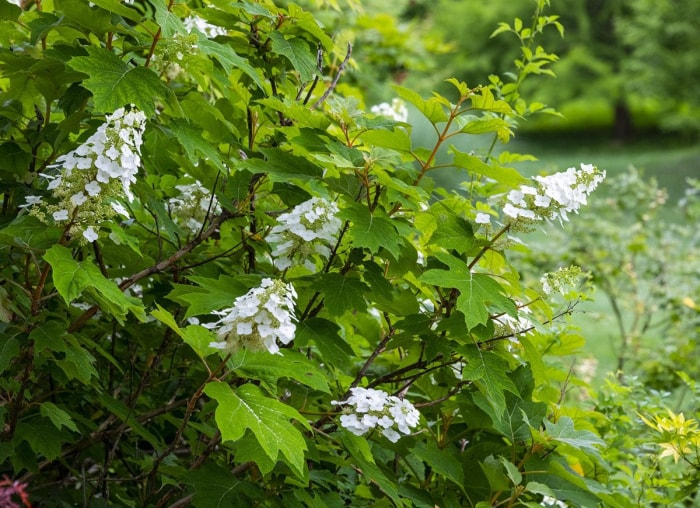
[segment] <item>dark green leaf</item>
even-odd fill
[[[255,173],[269,174],[273,181],[288,181],[289,178],[298,178],[307,179],[311,178],[318,179],[323,176],[323,172],[322,168],[301,157],[293,155],[280,149],[272,148],[260,149],[267,159],[250,159],[240,162],[239,165]]]
[[[291,423],[289,419],[295,419],[309,429],[308,423],[295,409],[280,402],[276,399],[265,396],[257,386],[248,384],[238,387],[235,392],[228,384],[221,382],[211,382],[205,387],[204,392],[219,403],[215,413],[217,425],[222,435],[222,441],[236,441],[242,438],[246,429],[250,429],[267,456],[272,460],[285,460],[299,477],[304,477],[304,452],[307,448],[306,443],[299,429]],[[285,456],[286,460],[279,455]]]
[[[434,471],[438,474],[442,475],[463,490],[464,479],[464,472],[461,464],[454,454],[448,449],[442,449],[438,448],[434,440],[429,440],[426,442],[419,442],[416,447],[411,449],[412,454],[423,461]]]
[[[263,382],[272,392],[276,391],[278,379],[282,377],[292,379],[306,386],[325,393],[330,393],[328,382],[325,377],[303,354],[287,349],[282,349],[279,355],[262,352],[257,352],[242,350],[231,359],[231,363],[234,367],[237,373]]]
[[[239,69],[252,79],[255,84],[261,89],[265,89],[264,83],[255,68],[250,65],[247,60],[236,54],[234,50],[230,47],[212,40],[201,34],[197,46],[202,53],[209,56],[213,56],[219,63],[227,74],[230,74],[233,69]]]
[[[381,216],[379,210],[373,214],[364,206],[356,205],[351,207],[343,209],[338,215],[341,219],[352,221],[353,225],[349,232],[354,247],[365,247],[375,254],[382,248],[390,252],[395,258],[399,258],[402,241],[391,219]]]
[[[464,262],[454,257],[445,255],[438,255],[439,259],[449,266],[449,270],[437,269],[430,269],[421,276],[420,281],[441,287],[458,289],[460,293],[457,300],[457,307],[464,315],[467,326],[471,329],[479,325],[486,324],[490,314],[490,310],[505,312],[512,316],[517,316],[517,310],[513,301],[506,297],[503,287],[490,276],[478,273],[472,273]]]
[[[44,258],[52,267],[53,280],[55,287],[66,303],[70,303],[86,292],[100,304],[103,310],[111,313],[118,321],[123,322],[128,312],[132,312],[141,319],[145,319],[145,314],[143,306],[139,299],[126,296],[119,288],[115,282],[104,277],[97,266],[88,261],[80,262],[75,261],[70,250],[60,245],[55,245],[45,253]]]
[[[40,250],[45,249],[55,244],[60,240],[62,232],[60,228],[50,227],[43,223],[35,217],[26,214],[22,214],[4,228],[0,230],[0,244]]]
[[[184,148],[188,158],[193,165],[198,165],[201,158],[207,159],[217,167],[221,171],[227,173],[228,171],[224,163],[224,159],[214,145],[206,140],[202,135],[202,131],[184,119],[173,119],[170,128],[181,145]]]
[[[324,305],[330,314],[335,316],[339,316],[349,311],[363,311],[368,307],[363,295],[370,290],[363,282],[357,279],[340,275],[336,273],[319,274],[314,280],[313,287],[324,294]]]
[[[313,341],[321,356],[324,362],[327,362],[346,372],[352,364],[353,350],[339,334],[340,329],[338,325],[328,320],[320,318],[310,318],[298,323],[295,339],[295,344],[303,348],[309,341]]]
[[[318,71],[316,64],[317,58],[315,52],[312,52],[310,46],[304,39],[296,38],[286,39],[279,31],[275,31],[270,34],[270,39],[272,42],[272,51],[278,54],[285,56],[291,63],[294,69],[299,72],[302,82],[309,82]]]
[[[80,56],[72,58],[68,63],[72,68],[89,76],[84,80],[83,86],[92,92],[96,111],[112,112],[121,107],[132,104],[142,110],[149,117],[155,113],[155,98],[167,99],[171,94],[170,89],[162,82],[154,71],[145,67],[131,67],[109,50],[89,45],[86,49],[90,56]]]
[[[473,381],[494,409],[495,414],[500,415],[506,413],[506,391],[517,394],[518,389],[507,374],[510,370],[506,361],[493,351],[484,351],[472,345],[459,348],[459,352],[463,354],[466,365],[462,368],[462,378]]]
[[[41,415],[50,419],[56,428],[59,429],[63,426],[75,432],[79,432],[78,429],[70,416],[67,412],[55,404],[47,401],[40,404],[40,411]]]

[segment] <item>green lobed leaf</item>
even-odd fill
[[[355,204],[352,206],[341,210],[337,217],[342,219],[351,221],[353,225],[349,232],[353,247],[364,247],[370,250],[374,254],[378,253],[381,248],[387,249],[396,259],[400,256],[402,240],[391,219],[382,216],[377,209],[373,215],[366,207]]]
[[[601,446],[605,444],[603,440],[592,432],[587,430],[576,430],[572,419],[566,416],[562,416],[555,422],[545,421],[545,428],[548,439],[567,444],[575,448],[586,450],[596,455],[598,454],[598,450],[595,446]]]
[[[184,24],[181,19],[170,10],[169,10],[165,0],[157,0],[154,2],[155,6],[155,20],[158,24],[161,30],[163,36],[169,38],[178,33],[185,33],[186,31]]]
[[[464,254],[473,247],[475,239],[472,224],[464,218],[451,214],[446,214],[436,216],[436,223],[437,227],[431,237],[431,241],[436,245],[450,250],[454,250],[460,254]]]
[[[200,34],[199,40],[197,44],[198,48],[203,54],[214,57],[219,63],[227,74],[230,74],[233,69],[239,69],[249,77],[261,90],[265,90],[265,85],[258,72],[255,68],[250,65],[246,59],[240,56],[229,46],[217,42],[207,38],[204,34]]]
[[[141,16],[137,10],[131,8],[120,0],[94,0],[92,3],[106,10],[119,15],[125,18],[138,23],[141,21]]]
[[[304,39],[298,38],[287,39],[279,31],[275,31],[270,34],[270,39],[272,43],[272,51],[287,58],[291,63],[294,69],[299,72],[302,82],[308,82],[312,80],[314,75],[318,73],[317,64],[317,57],[311,50],[308,43]]]
[[[488,164],[482,161],[480,157],[467,153],[458,151],[453,146],[449,148],[454,155],[453,163],[457,166],[465,169],[470,172],[489,178],[495,181],[509,186],[515,188],[527,181],[516,169],[496,165],[495,163]]]
[[[350,277],[340,275],[336,273],[323,273],[316,276],[313,283],[313,288],[324,293],[324,305],[330,314],[336,316],[340,316],[349,311],[363,311],[368,307],[363,295],[370,290],[368,286],[360,280]]]
[[[14,359],[17,358],[20,353],[20,347],[19,342],[15,338],[5,334],[0,337],[0,374],[4,373]]]
[[[0,230],[0,244],[38,250],[42,250],[56,244],[60,240],[62,233],[61,228],[50,227],[43,223],[36,217],[26,214],[20,215],[4,228]]]
[[[511,379],[507,374],[510,369],[507,362],[494,351],[484,351],[475,345],[461,346],[458,350],[463,356],[466,364],[463,368],[462,373],[463,379],[470,380],[474,382],[492,407],[497,415],[505,414],[507,408],[505,392],[518,393],[518,389]]]
[[[40,404],[40,411],[41,415],[49,419],[58,430],[63,426],[75,432],[79,432],[79,431],[69,414],[64,410],[55,404],[47,401]]]
[[[364,131],[359,137],[367,146],[386,148],[404,152],[410,152],[411,148],[411,140],[407,131],[402,128],[396,128],[392,130],[379,129]]]
[[[448,117],[444,108],[450,104],[447,99],[434,97],[427,100],[423,99],[417,92],[403,87],[395,86],[394,88],[399,96],[401,98],[413,105],[432,123],[435,124],[447,121]]]
[[[476,109],[496,113],[500,113],[508,115],[512,115],[514,113],[510,105],[505,101],[501,99],[495,99],[495,98],[491,90],[487,87],[480,87],[479,92],[470,96],[471,101],[471,105],[470,109]]]
[[[436,473],[445,477],[462,490],[464,490],[464,471],[461,464],[454,454],[449,448],[439,449],[434,440],[431,439],[426,442],[421,441],[415,447],[411,449],[411,453],[418,458],[423,461]]]
[[[89,76],[82,82],[83,86],[92,92],[93,96],[95,109],[102,112],[112,112],[126,105],[133,104],[150,117],[155,113],[155,98],[168,99],[172,92],[152,69],[140,66],[131,67],[109,50],[93,46],[85,47],[88,56],[73,57],[68,63],[70,67],[77,71],[85,73]]]
[[[452,256],[437,254],[439,259],[448,265],[448,269],[432,269],[425,271],[419,279],[423,282],[446,288],[455,288],[459,290],[456,307],[464,314],[466,323],[469,329],[485,324],[489,318],[491,310],[498,312],[505,312],[514,317],[518,316],[515,304],[506,296],[503,287],[489,275],[477,273],[472,273],[466,263]]]
[[[354,353],[352,349],[343,338],[339,336],[340,327],[333,322],[322,318],[310,318],[298,323],[295,338],[295,344],[300,347],[304,347],[312,340],[324,361],[327,362],[344,371],[348,371],[352,364],[352,360]]]
[[[53,424],[43,417],[36,416],[32,418],[23,419],[21,425],[17,425],[12,444],[16,447],[21,441],[26,441],[36,455],[42,456],[49,460],[53,460],[57,458],[61,455],[62,444],[69,440],[70,436],[66,433],[56,428]]]
[[[237,388],[235,392],[228,384],[221,382],[213,382],[206,385],[204,393],[219,403],[214,416],[222,437],[222,441],[237,441],[242,438],[247,428],[251,431],[267,456],[273,461],[284,460],[299,477],[303,477],[305,468],[304,455],[307,445],[299,429],[289,420],[294,419],[301,423],[305,428],[309,428],[309,424],[295,409],[282,403],[278,400],[264,395],[260,388],[252,384],[246,384]]]
[[[198,285],[173,284],[173,289],[166,297],[171,300],[188,306],[184,319],[194,316],[208,314],[212,311],[232,306],[235,299],[248,291],[249,287],[241,278],[227,275],[220,275],[218,279],[194,276],[188,278]]]
[[[320,179],[323,175],[323,169],[304,158],[292,154],[283,150],[275,148],[265,148],[260,151],[265,155],[266,159],[250,159],[238,162],[238,165],[247,169],[255,173],[261,173],[270,175],[273,181],[285,182],[292,178],[311,179]]]
[[[399,496],[398,487],[378,466],[375,461],[369,442],[365,437],[360,436],[356,436],[347,431],[343,431],[335,434],[350,455],[349,463],[358,468],[360,473],[365,477],[367,481],[372,482],[394,502],[395,506],[403,506],[404,504]]]
[[[265,351],[258,352],[254,351],[240,350],[230,361],[235,367],[236,372],[244,376],[259,380],[272,392],[276,391],[278,378],[289,378],[313,389],[326,393],[330,393],[328,382],[322,372],[303,354],[289,349],[282,349],[279,355],[269,353]]]
[[[212,143],[208,142],[202,135],[202,131],[184,119],[173,119],[169,127],[176,138],[185,151],[190,162],[195,165],[199,165],[200,157],[206,159],[215,165],[221,172],[228,173],[223,157]]]
[[[68,305],[86,291],[99,302],[103,310],[110,312],[122,324],[129,311],[141,320],[145,319],[145,314],[142,302],[136,298],[129,297],[122,292],[115,282],[104,277],[97,266],[88,261],[78,262],[73,259],[71,251],[62,245],[54,245],[44,255],[44,259],[52,266],[52,270],[54,286]]]

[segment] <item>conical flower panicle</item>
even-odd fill
[[[503,213],[514,221],[525,223],[543,220],[553,220],[568,221],[568,213],[577,212],[581,206],[587,204],[587,196],[605,179],[606,171],[599,171],[594,165],[582,163],[580,171],[572,167],[563,172],[551,175],[534,177],[537,186],[522,185],[517,189],[510,191],[507,196],[507,202],[503,208]]]
[[[214,314],[222,316],[220,320],[206,326],[215,330],[219,341],[210,343],[211,347],[234,353],[241,349],[256,351],[267,351],[274,354],[279,353],[278,341],[286,345],[294,339],[296,329],[294,311],[297,295],[292,285],[279,280],[264,278],[259,287],[253,288],[244,295],[235,299],[232,307]]]
[[[129,109],[121,108],[106,116],[106,120],[86,141],[73,151],[58,158],[56,166],[61,168],[57,175],[41,174],[50,181],[47,188],[51,193],[51,198],[47,203],[39,196],[27,196],[25,206],[44,223],[71,224],[68,233],[72,235],[82,235],[82,240],[93,241],[97,239],[97,230],[102,222],[112,219],[115,215],[120,214],[128,218],[129,214],[125,207],[115,199],[125,198],[130,202],[133,198],[129,186],[136,181],[136,177],[141,161],[140,157],[146,118],[143,112],[136,110],[133,106]]]
[[[307,269],[312,272],[316,271],[314,256],[328,258],[331,251],[329,247],[337,238],[342,223],[336,216],[339,210],[336,204],[325,199],[315,197],[294,207],[291,212],[281,214],[277,219],[278,224],[274,226],[267,237],[267,241],[274,246],[271,254],[274,259],[273,263],[279,270],[284,270],[290,267],[295,259],[300,260]]]

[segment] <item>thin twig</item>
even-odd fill
[[[314,109],[320,106],[330,95],[334,90],[339,80],[341,75],[350,59],[352,52],[352,45],[348,42],[346,56],[340,65],[332,82],[328,89],[324,93],[312,106],[311,109]]]

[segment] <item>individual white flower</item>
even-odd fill
[[[25,202],[24,204],[19,206],[19,208],[23,208],[30,207],[34,205],[37,205],[42,203],[42,197],[40,196],[33,195],[29,195],[25,197]]]
[[[97,233],[92,226],[88,226],[83,232],[83,235],[86,240],[91,243],[95,241],[99,238]]]
[[[198,181],[191,184],[181,185],[174,186],[179,191],[179,195],[169,200],[171,215],[176,222],[185,227],[195,234],[202,230],[204,223],[211,214],[217,214],[221,212],[221,208],[216,197],[212,196],[211,192]]]
[[[257,351],[266,350],[274,354],[279,353],[278,341],[286,345],[294,339],[296,328],[293,312],[297,295],[292,285],[279,280],[264,278],[259,287],[253,288],[244,295],[235,299],[231,308],[216,312],[216,315],[222,316],[220,320],[206,326],[215,330],[219,341],[210,343],[211,347],[234,353],[242,348]]]
[[[69,216],[69,214],[68,210],[63,209],[55,212],[52,215],[54,220],[57,221],[61,221],[68,220]]]
[[[559,219],[560,222],[568,220],[568,213],[577,212],[581,206],[587,204],[587,197],[606,176],[606,171],[599,171],[594,165],[581,163],[579,171],[572,167],[563,172],[551,175],[534,177],[537,186],[523,185],[509,192],[506,197],[507,201],[503,208],[503,213],[515,221],[527,223],[535,221]]]
[[[420,415],[419,411],[408,401],[376,389],[355,387],[350,389],[351,395],[344,401],[330,401],[335,405],[345,405],[352,406],[340,418],[341,425],[354,434],[360,436],[375,428],[380,428],[383,435],[392,442],[396,443],[401,436],[400,432],[406,435],[411,433],[411,428],[418,426]]]
[[[267,241],[274,246],[271,254],[278,269],[283,270],[293,265],[293,259],[299,259],[309,271],[315,272],[314,255],[328,258],[331,252],[329,245],[336,241],[342,223],[336,216],[339,207],[334,203],[322,198],[315,197],[296,206],[290,212],[281,214],[277,219],[278,224],[274,226],[267,237]]]
[[[480,212],[476,214],[475,221],[478,224],[490,224],[491,220],[491,216],[489,214]]]
[[[404,101],[398,98],[394,98],[390,103],[385,102],[372,106],[370,110],[372,113],[384,116],[394,121],[406,123],[408,119],[408,110]]]

